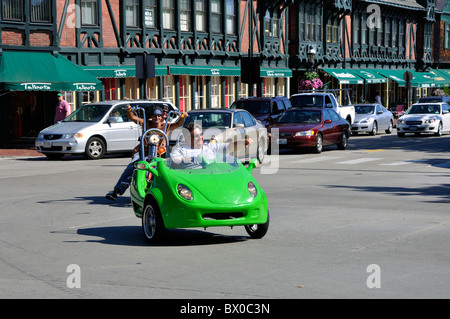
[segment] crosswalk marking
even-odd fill
[[[341,158],[343,157],[337,156],[323,156],[319,157],[315,157],[299,160],[294,161],[291,163],[314,163],[326,161],[331,160],[336,160]]]
[[[379,165],[390,166],[398,166],[405,165],[413,163],[419,163],[426,162],[426,160],[408,160],[404,161],[400,161],[389,163],[383,163]]]

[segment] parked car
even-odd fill
[[[355,114],[356,112],[355,120],[351,127],[352,134],[365,133],[369,133],[372,135],[376,135],[379,130],[385,130],[386,134],[391,134],[393,130],[394,124],[394,117],[392,112],[388,110],[380,104],[359,104],[355,106]]]
[[[211,141],[219,143],[233,141],[234,139],[242,140],[249,136],[254,142],[247,148],[238,149],[235,156],[246,161],[255,156],[262,164],[268,145],[267,129],[248,112],[241,109],[219,109],[215,108],[210,109],[193,110],[189,111],[184,123],[185,128],[190,122],[195,122],[201,125],[203,131],[205,144]],[[169,136],[171,146],[173,146],[182,135],[181,132],[182,128],[178,128],[171,132]]]
[[[450,104],[450,96],[433,96],[429,97],[423,97],[418,99],[417,103],[435,103],[444,102]]]
[[[275,97],[255,97],[243,98],[236,101],[231,105],[230,109],[244,109],[250,113],[266,127],[271,124],[275,123],[277,118],[285,111],[292,108],[291,103],[287,97],[281,96]]]
[[[419,103],[411,105],[409,109],[398,119],[396,127],[398,136],[401,137],[405,136],[405,133],[413,133],[418,136],[422,133],[433,133],[438,136],[441,136],[444,131],[450,131],[450,105],[446,103]]]
[[[350,134],[348,121],[342,118],[333,109],[313,108],[309,109],[305,108],[295,108],[285,112],[277,121],[278,122],[268,128],[271,148],[274,142],[280,148],[311,148],[317,153],[322,153],[323,146],[337,144],[339,149],[346,149],[348,145],[348,139]],[[278,131],[278,137],[276,133],[276,128]]]
[[[139,138],[142,133],[141,127],[128,119],[124,107],[128,105],[145,109],[147,114],[156,106],[165,106],[172,110],[177,108],[172,104],[164,101],[132,100],[121,100],[119,101],[108,101],[95,103],[85,104],[77,109],[61,122],[46,128],[40,132],[35,142],[36,150],[51,159],[60,159],[66,154],[83,154],[90,159],[98,159],[103,157],[106,153],[131,152],[139,142]]]

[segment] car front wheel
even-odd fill
[[[155,242],[162,238],[166,230],[160,213],[158,208],[153,206],[151,203],[147,203],[145,206],[142,217],[142,227],[144,235],[149,242]]]
[[[90,159],[98,159],[102,158],[106,151],[106,147],[105,144],[102,139],[101,139],[97,137],[93,137],[88,140],[88,141],[86,145],[85,154],[86,157]]]
[[[440,121],[437,132],[434,134],[437,136],[442,136],[442,134],[443,126],[441,122]]]
[[[265,236],[268,230],[269,226],[269,222],[270,218],[269,217],[269,212],[268,214],[266,223],[262,224],[244,225],[246,231],[250,236],[251,238],[255,239],[259,239]]]

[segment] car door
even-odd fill
[[[241,115],[241,112],[234,112],[233,117],[233,124],[232,131],[230,135],[229,139],[233,141],[241,141],[245,139],[245,126],[244,121]],[[245,150],[241,147],[239,147],[234,150],[236,158],[237,157],[243,157],[245,154]]]
[[[329,110],[325,111],[328,111],[331,117],[332,123],[331,122],[331,127],[330,129],[332,133],[332,143],[330,144],[335,144],[340,142],[341,140],[343,128],[342,129],[343,124],[343,121],[341,121],[341,118],[334,110],[330,109]]]
[[[383,130],[387,129],[387,124],[386,117],[387,113],[384,112],[381,106],[382,105],[376,105],[375,111],[376,113],[376,117],[378,125],[378,129]]]
[[[107,147],[108,151],[116,151],[125,150],[123,151],[132,150],[138,143],[138,139],[140,130],[138,125],[128,119],[126,112],[124,108],[125,104],[121,104],[114,107],[111,111],[107,119],[104,124],[103,124],[107,133]]]
[[[443,130],[446,131],[450,131],[450,105],[446,104],[448,103],[443,103],[442,106],[442,112],[443,126]]]
[[[251,115],[247,112],[244,111],[240,113],[244,121],[245,128],[245,137],[249,137],[253,142],[249,146],[246,151],[250,156],[255,157],[257,156],[257,149],[259,141],[258,138],[259,134],[258,134],[256,125],[256,121],[252,115]]]
[[[331,116],[328,109],[323,109],[323,117],[324,125],[322,129],[323,141],[323,145],[327,145],[334,144],[335,137],[333,136],[335,135],[333,122]]]

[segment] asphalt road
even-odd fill
[[[43,158],[0,158],[0,298],[139,298],[224,299],[371,298],[450,298],[450,209],[450,135],[399,138],[395,135],[380,134],[376,136],[355,136],[350,139],[349,147],[345,152],[329,146],[320,154],[286,151],[256,169],[254,174],[268,196],[271,221],[268,233],[263,239],[251,240],[242,227],[183,230],[174,230],[166,242],[154,246],[147,244],[141,232],[140,220],[135,217],[130,206],[128,192],[116,202],[107,201],[104,196],[112,187],[129,161],[128,157],[109,157],[95,162],[71,155],[60,161],[50,161]]]

